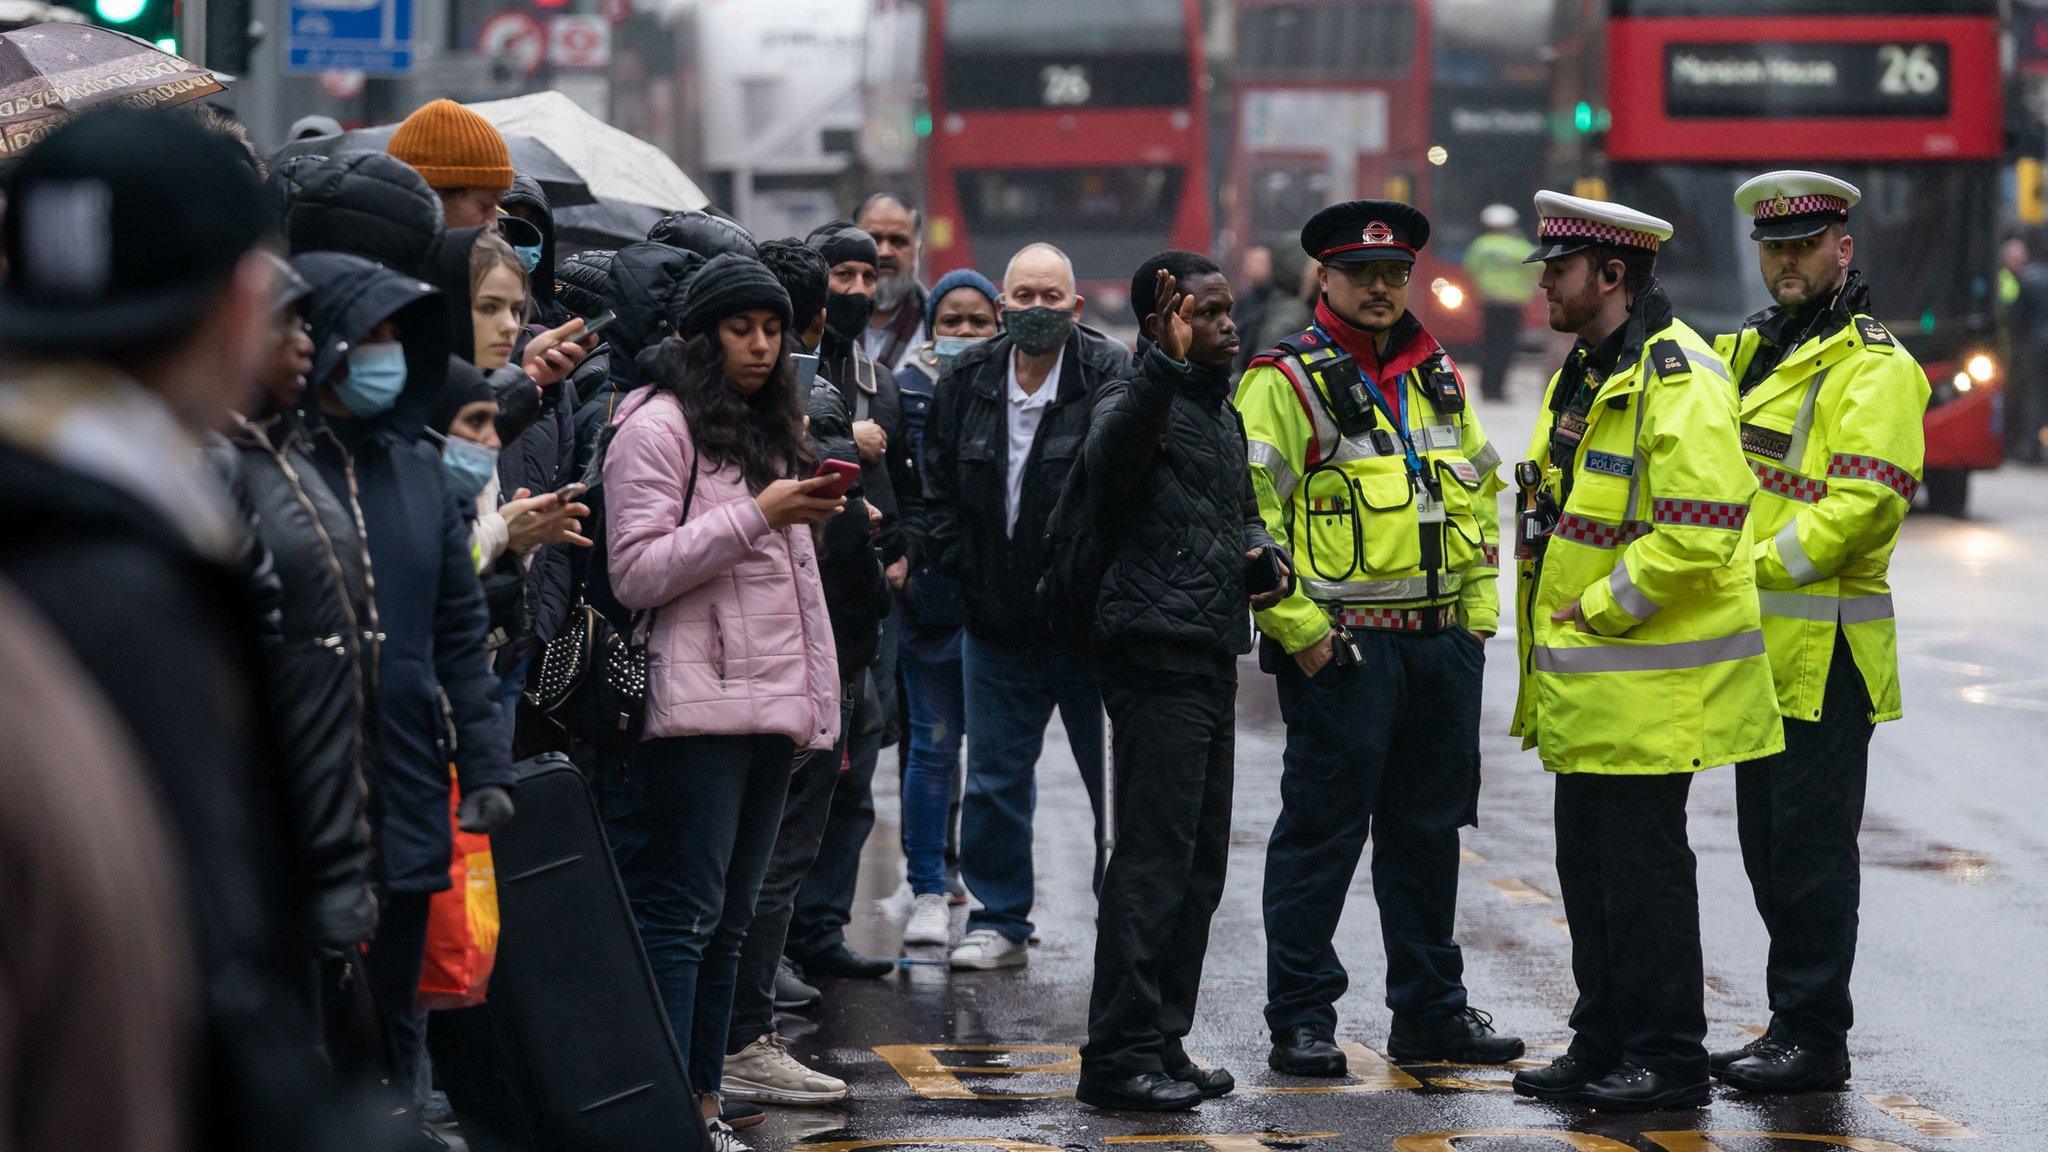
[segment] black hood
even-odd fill
[[[483,371],[469,362],[449,357],[447,374],[428,419],[428,427],[437,433],[446,435],[457,414],[469,404],[482,401],[496,402],[500,397]]]
[[[475,242],[485,229],[466,228],[446,231],[433,256],[427,277],[441,292],[447,313],[450,353],[461,360],[474,362],[475,338],[471,308],[469,267]]]
[[[315,351],[305,406],[314,410],[329,377],[352,349],[385,320],[396,320],[406,356],[407,382],[393,409],[374,422],[409,439],[418,439],[437,406],[448,366],[448,327],[441,294],[432,285],[352,254],[317,252],[295,256],[291,265],[312,288],[302,305]]]
[[[706,259],[696,253],[653,241],[626,246],[615,253],[609,269],[608,286],[612,306],[619,318],[607,333],[608,342],[622,354],[613,357],[614,374],[643,351],[673,333],[687,285]]]
[[[326,156],[314,154],[289,157],[272,168],[262,187],[263,197],[273,219],[283,226],[290,220],[292,211],[304,186],[330,160]]]
[[[615,253],[611,250],[598,249],[580,252],[559,263],[555,271],[554,292],[559,303],[570,313],[590,320],[612,307],[609,277]]]
[[[684,210],[669,214],[656,223],[648,234],[648,241],[665,244],[696,253],[707,260],[721,254],[734,253],[750,257],[758,257],[757,245],[752,235],[736,222],[698,210]]]
[[[422,275],[443,225],[442,202],[416,170],[386,153],[349,153],[329,159],[305,177],[287,224],[290,247],[293,254],[316,251],[343,252],[363,256],[407,275]]]
[[[536,314],[552,323],[557,312],[554,287],[556,276],[556,232],[551,205],[537,180],[524,174],[516,174],[511,190],[501,198],[500,205],[503,209],[526,208],[536,210],[539,218],[534,222],[542,237],[541,259],[529,276]]]

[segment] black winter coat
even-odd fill
[[[1111,557],[1097,605],[1093,642],[1138,650],[1141,663],[1164,646],[1189,650],[1198,664],[1203,655],[1227,657],[1250,651],[1253,640],[1243,553],[1273,545],[1260,515],[1249,472],[1242,424],[1231,404],[1229,373],[1178,362],[1148,343],[1133,376],[1106,384],[1098,394],[1082,454],[1093,497],[1098,501],[1097,525]]]
[[[410,276],[424,276],[444,223],[441,201],[416,170],[385,153],[348,153],[331,159],[306,177],[292,206],[287,230],[292,254],[319,251],[354,253]]]
[[[844,511],[824,525],[818,547],[819,572],[835,642],[841,683],[847,683],[874,662],[879,650],[881,625],[892,605],[892,592],[884,576],[864,494],[858,488],[850,494]],[[806,398],[807,428],[813,452],[818,458],[860,463],[849,419],[834,389],[821,379]]]
[[[204,549],[169,521],[153,500],[162,495],[122,480],[130,465],[87,471],[0,438],[0,572],[33,604],[104,695],[146,770],[179,853],[195,973],[200,981],[185,1144],[228,1152],[309,1148],[325,1122],[314,1106],[327,1073],[316,1061],[316,1034],[303,1006],[301,982],[314,953],[306,936],[301,869],[288,840],[291,817],[262,668],[257,606],[225,551]]]
[[[1004,335],[968,350],[940,380],[922,443],[925,469],[922,538],[932,565],[959,583],[965,629],[978,638],[1033,647],[1053,642],[1037,596],[1037,583],[1045,569],[1046,523],[1086,437],[1095,393],[1103,384],[1129,375],[1132,361],[1129,350],[1093,329],[1077,326],[1067,340],[1056,396],[1045,413],[1027,462],[1015,532],[1006,532],[1006,478],[1008,470],[1007,378],[1012,342]]]
[[[375,686],[378,623],[370,594],[371,561],[349,502],[336,496],[300,445],[297,417],[274,414],[260,424],[246,424],[226,440],[229,484],[251,515],[253,539],[272,560],[279,590],[280,631],[266,646],[266,677],[274,700],[296,842],[306,867],[313,935],[323,945],[338,951],[373,936],[377,919],[372,836],[369,820],[371,753],[368,737]]]
[[[294,267],[314,287],[305,307],[316,350],[309,406],[318,411],[318,397],[343,353],[385,318],[397,318],[410,375],[396,407],[371,421],[325,415],[312,431],[313,457],[331,488],[357,493],[376,577],[374,596],[382,638],[379,663],[379,768],[375,784],[383,822],[379,830],[387,885],[396,892],[429,892],[447,888],[450,842],[448,766],[452,755],[465,794],[487,786],[511,788],[510,721],[497,702],[499,683],[489,664],[485,599],[470,553],[470,528],[457,498],[446,486],[437,448],[423,437],[447,364],[446,306],[431,288],[360,259],[335,253],[296,257]]]
[[[872,420],[882,427],[887,443],[881,460],[861,462],[863,487],[868,500],[884,514],[879,545],[885,566],[917,552],[917,526],[921,519],[922,491],[903,402],[894,375],[867,356],[855,342],[846,342],[828,334],[823,345],[819,376],[836,384],[840,401],[853,422]]]

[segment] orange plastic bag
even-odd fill
[[[460,790],[451,780],[450,816],[453,839],[450,868],[451,888],[431,895],[426,944],[417,996],[418,1006],[425,1011],[468,1007],[483,1003],[495,960],[500,924],[494,869],[489,839],[487,835],[464,832],[454,822],[460,802]]]

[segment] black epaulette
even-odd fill
[[[1896,346],[1896,340],[1883,325],[1874,318],[1859,314],[1853,321],[1855,328],[1865,344],[1872,347],[1882,347],[1888,350]]]
[[[1667,380],[1691,374],[1690,362],[1681,346],[1675,341],[1667,339],[1652,343],[1647,351],[1650,363],[1660,379]]]

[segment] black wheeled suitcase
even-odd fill
[[[501,918],[499,948],[485,1006],[436,1014],[429,1036],[436,1070],[468,1141],[479,1152],[706,1152],[711,1147],[609,850],[595,801],[582,774],[564,756],[549,753],[518,765],[517,816],[491,836]]]

